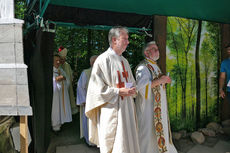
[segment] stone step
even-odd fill
[[[56,147],[56,153],[100,153],[99,149],[96,147],[89,147],[85,144],[80,144],[76,145],[72,145],[60,146]]]

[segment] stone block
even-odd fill
[[[15,85],[16,83],[16,70],[11,68],[0,68],[0,85]]]
[[[33,114],[32,111],[32,107],[30,106],[18,106],[17,109],[17,115],[21,116],[26,115],[32,115]]]
[[[27,85],[28,83],[27,76],[27,72],[26,68],[17,68],[16,70],[17,84],[18,85]]]
[[[14,24],[14,28],[15,36],[14,35],[15,39],[14,39],[16,43],[20,42],[21,44],[23,41],[23,35],[22,28],[22,24]]]
[[[216,134],[214,130],[206,128],[203,128],[198,130],[204,134],[204,135],[212,137],[216,136]]]
[[[16,104],[16,85],[0,85],[0,106],[15,106]]]
[[[200,132],[195,131],[195,132],[192,133],[191,136],[192,141],[196,144],[200,144],[204,143],[205,139],[204,135]]]
[[[17,111],[17,107],[7,106],[1,106],[0,109],[0,115],[7,116],[14,116],[18,114]]]
[[[15,50],[14,43],[0,43],[0,56],[1,54],[0,59],[0,64],[13,63],[15,63]]]
[[[29,100],[29,98],[28,85],[17,85],[17,105],[20,106],[28,106],[30,105]]]
[[[13,43],[14,41],[14,37],[15,29],[13,24],[0,24],[0,43],[4,42],[5,44],[5,42],[9,43]]]
[[[23,54],[23,44],[21,43],[15,43],[15,49],[16,59],[16,63],[24,63]]]

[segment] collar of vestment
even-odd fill
[[[108,50],[111,54],[116,55],[121,57],[122,55],[123,54],[119,55],[118,55],[110,46]]]
[[[59,70],[57,68],[53,66],[53,71],[56,72]]]
[[[148,58],[146,58],[144,59],[152,64],[158,64],[156,62]]]

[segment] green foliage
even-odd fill
[[[194,130],[196,126],[195,126],[196,98],[195,69],[195,52],[197,29],[198,22],[194,20],[171,17],[168,18],[167,33],[167,60],[166,66],[172,80],[172,82],[167,91],[171,93],[168,97],[169,113],[173,130],[182,130],[180,129]],[[217,55],[220,51],[219,49],[220,45],[219,36],[220,29],[218,24],[215,23],[205,22],[202,28],[200,47],[200,62],[201,94],[201,126],[205,126],[208,122],[213,121],[218,121],[218,119],[216,111],[218,110],[217,99],[218,96],[216,91],[218,83],[217,78],[217,66],[219,58]]]
[[[25,0],[14,0],[15,6],[15,18],[20,19],[22,19],[23,21],[24,17],[24,13],[26,10],[26,4]]]

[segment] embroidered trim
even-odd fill
[[[152,89],[154,96],[153,102],[154,104],[154,120],[155,132],[157,137],[158,147],[160,153],[163,153],[167,151],[166,142],[165,144],[164,128],[162,122],[162,118],[161,101],[160,86],[158,86]],[[158,76],[156,72],[154,69],[148,62],[153,63],[151,64],[156,64],[156,63],[148,59],[147,60],[146,65],[147,67],[150,71],[154,79],[155,78],[159,78],[159,75],[161,75],[161,72],[159,71],[158,70],[159,74]]]
[[[145,59],[152,64],[158,64],[156,62],[150,59]]]

